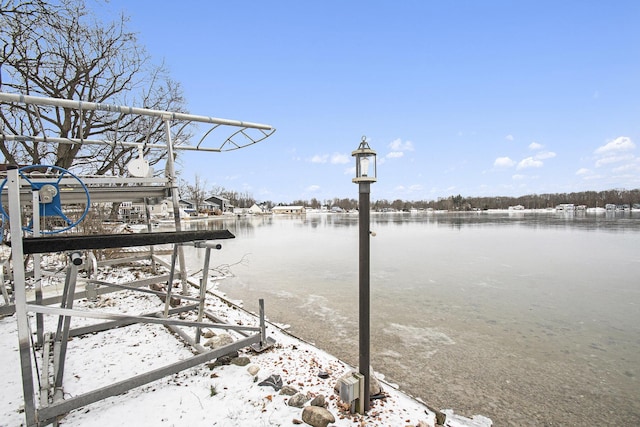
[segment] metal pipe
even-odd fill
[[[33,270],[35,286],[35,294],[36,304],[42,304],[43,295],[42,288],[41,256],[40,254],[33,254]],[[39,190],[32,191],[32,210],[33,214],[32,221],[32,231],[33,237],[40,237],[40,223],[41,219],[40,210],[41,212],[40,205]],[[41,347],[43,345],[44,335],[44,322],[42,314],[38,314],[36,317],[36,330],[37,346]]]
[[[178,186],[176,177],[174,161],[173,145],[171,135],[171,125],[169,116],[164,116],[167,146],[168,152],[168,156],[166,164],[167,172],[171,193],[174,217],[175,227],[177,232],[182,232],[179,208]],[[186,279],[187,275],[183,246],[179,246],[178,251],[180,271],[182,287],[182,293],[187,295],[189,286]],[[169,302],[167,300],[167,308]],[[175,264],[171,267],[174,268]]]
[[[171,262],[171,266],[169,274],[169,279],[167,283],[167,287],[164,313],[165,317],[168,317],[169,310],[170,306],[171,296],[174,278],[175,270],[176,258],[179,245],[174,244],[174,248],[172,253]]]
[[[36,424],[36,408],[33,378],[33,370],[30,349],[30,334],[27,313],[25,279],[23,260],[24,255],[22,241],[21,207],[19,201],[19,178],[17,166],[9,165],[7,169],[7,184],[9,199],[9,209],[11,237],[12,244],[11,248],[13,264],[14,294],[18,333],[23,387],[25,418],[27,426],[32,426]]]
[[[259,313],[260,335],[260,344],[262,348],[265,348],[267,345],[266,326],[265,319],[265,314],[264,299],[260,298],[259,301]]]
[[[47,142],[59,144],[65,144],[74,145],[78,144],[89,145],[105,145],[113,147],[131,147],[138,148],[144,146],[145,148],[158,149],[168,149],[165,144],[152,143],[144,144],[133,142],[86,139],[81,140],[76,138],[47,137],[15,135],[8,134],[2,134],[0,137],[6,141],[27,142]],[[173,150],[196,151],[214,152],[218,153],[222,151],[220,148],[213,148],[196,146],[180,145],[176,145]]]
[[[200,299],[198,307],[197,321],[200,322],[203,320],[205,304],[206,293],[208,282],[209,265],[211,252],[211,248],[207,247],[205,250],[205,255],[204,259],[203,268],[202,278],[200,284]],[[195,344],[200,344],[201,334],[201,328],[196,328]]]
[[[361,401],[360,406],[365,413],[369,410],[370,404],[370,264],[370,182],[360,182],[359,185],[359,371],[364,377],[364,394],[360,396]]]
[[[145,323],[166,325],[170,324],[187,327],[191,327],[212,328],[256,332],[260,331],[260,327],[238,325],[209,323],[167,318],[162,316],[153,317],[147,316],[117,314],[113,313],[95,312],[73,309],[58,308],[46,306],[40,306],[27,304],[26,308],[31,311],[37,313],[42,313],[47,315],[74,316],[82,318],[101,319],[123,321],[134,321],[137,323]]]
[[[123,114],[136,114],[146,116],[159,117],[166,121],[175,120],[191,121],[205,123],[269,130],[273,129],[270,125],[204,116],[150,109],[88,102],[55,98],[50,98],[0,92],[0,101],[52,106],[65,108],[113,112],[117,112]]]
[[[58,344],[57,348],[59,353],[54,354],[54,378],[56,391],[62,387],[69,335],[71,316],[67,315],[60,315],[59,320],[58,329],[55,338],[55,343]],[[74,300],[75,291],[77,280],[77,275],[79,267],[82,263],[81,254],[78,252],[73,252],[70,256],[71,262],[68,267],[64,293],[67,300],[63,299],[61,308],[66,309],[72,309]]]

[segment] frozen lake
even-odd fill
[[[481,414],[491,417],[497,425],[564,425],[640,425],[640,212],[620,214],[580,214],[568,216],[553,213],[409,214],[371,214],[371,228],[378,236],[371,238],[371,365],[388,380],[436,408],[452,408],[465,415]],[[228,228],[237,238],[223,243],[223,249],[213,254],[211,266],[230,264],[236,277],[222,281],[220,287],[230,298],[243,300],[246,308],[256,310],[258,298],[265,298],[267,316],[271,321],[291,325],[290,331],[356,366],[358,358],[358,215],[310,214],[303,218],[277,216],[216,220],[188,225],[192,227]],[[202,252],[187,255],[191,270],[202,268]]]

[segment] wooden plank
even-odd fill
[[[180,243],[211,240],[230,239],[235,237],[229,230],[195,230],[193,231],[180,231],[145,233],[123,234],[85,235],[78,236],[74,235],[68,235],[45,237],[32,237],[23,239],[23,248],[24,254],[28,254],[93,249],[117,248],[139,246]]]

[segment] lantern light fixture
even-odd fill
[[[370,148],[365,136],[363,136],[358,149],[352,152],[352,156],[356,158],[356,176],[352,180],[353,183],[377,182],[377,175],[376,152]]]

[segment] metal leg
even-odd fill
[[[35,293],[36,304],[42,305],[43,296],[42,289],[41,258],[41,254],[33,254]],[[33,221],[32,231],[34,237],[40,237],[40,204],[39,191],[32,191],[32,198],[33,214],[32,223]],[[38,347],[42,347],[43,344],[44,328],[43,314],[36,314],[36,320],[37,330],[36,334]]]
[[[179,245],[174,243],[174,247],[171,260],[171,267],[169,275],[169,279],[167,287],[167,291],[165,303],[165,307],[164,316],[168,317],[170,306],[171,295],[173,284],[175,272],[176,263],[176,259],[178,255],[178,249]]]
[[[0,289],[2,293],[5,303],[6,304],[10,304],[10,300],[6,287],[4,283],[5,282],[4,271],[4,267],[7,262],[8,261],[2,261],[0,264]]]
[[[62,386],[67,346],[68,345],[69,331],[71,316],[64,315],[59,317],[58,327],[55,338],[54,349],[54,374],[56,393]],[[65,297],[62,302],[61,308],[72,309],[73,305],[78,268],[82,263],[81,257],[80,253],[73,253],[71,256],[71,262],[68,268],[64,291]]]
[[[211,250],[210,246],[205,249],[205,256],[204,260],[202,278],[200,284],[200,299],[198,309],[198,314],[197,321],[201,322],[203,318],[205,301],[206,297],[206,293],[208,282],[208,275],[210,259]],[[200,343],[201,333],[201,328],[197,327],[196,330],[195,343],[198,344]]]
[[[23,385],[23,391],[25,406],[25,418],[27,426],[36,426],[36,410],[34,390],[29,328],[26,305],[25,272],[23,262],[22,228],[19,195],[19,178],[17,166],[9,166],[7,173],[7,183],[9,203],[10,227],[11,232],[14,286],[14,293],[19,341],[19,346]]]
[[[260,338],[260,342],[252,345],[252,349],[257,352],[262,352],[272,347],[276,341],[271,338],[268,338],[266,334],[266,325],[264,305],[264,299],[259,299],[259,324]]]

